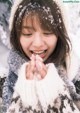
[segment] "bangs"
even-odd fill
[[[20,34],[24,18],[26,18],[26,23],[27,25],[27,21],[28,17],[30,19],[34,29],[34,17],[36,16],[40,24],[41,29],[45,30],[50,31],[56,35],[58,38],[59,31],[64,28],[64,25],[60,25],[63,24],[61,14],[59,13],[61,13],[59,9],[55,3],[52,5],[54,5],[53,10],[49,7],[47,6],[42,5],[44,6],[41,5],[40,7],[40,4],[36,3],[32,4],[33,3],[30,3],[26,5],[24,3],[24,7],[18,6],[20,7],[18,11],[19,11],[18,13],[18,17],[16,21],[16,29],[17,27],[16,32],[17,30],[19,31],[18,34]],[[55,14],[56,12],[56,16]]]
[[[45,6],[42,7],[37,5],[37,7],[36,5],[34,9],[33,6],[29,4],[28,6],[23,8],[22,12],[20,12],[19,17],[16,22],[16,29],[17,27],[16,31],[17,30],[21,32],[22,28],[21,30],[24,18],[26,19],[26,25],[27,23],[28,18],[29,18],[31,22],[34,29],[35,29],[34,22],[34,18],[36,17],[40,25],[41,29],[46,31],[50,31],[56,35],[56,37],[58,33],[57,32],[57,28],[56,23],[53,16],[51,11],[49,7],[43,7]],[[19,32],[17,33],[21,34]]]
[[[54,21],[49,18],[53,16],[52,15],[48,15],[47,13],[40,9],[37,10],[29,11],[29,13],[26,12],[24,18],[23,16],[23,21],[24,21],[25,18],[26,20],[26,25],[30,22],[32,27],[33,27],[34,30],[38,29],[36,28],[36,24],[34,23],[38,23],[38,24],[42,30],[47,31],[49,31],[55,34],[56,35],[57,35],[55,27],[56,26],[52,24],[52,21]],[[53,18],[52,17],[52,19],[53,19]],[[22,22],[22,23],[23,23],[23,22]]]

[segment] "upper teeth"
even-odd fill
[[[40,54],[44,52],[45,51],[39,51],[37,52],[33,51],[33,53],[38,54]]]

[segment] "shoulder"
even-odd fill
[[[8,91],[13,92],[13,89],[18,77],[17,76],[15,73],[11,72],[10,71],[7,77],[6,77],[4,82],[3,85],[3,92],[5,95],[6,90],[8,92],[10,92]]]
[[[14,72],[10,71],[7,78],[6,78],[8,82],[9,80],[9,85],[12,86],[14,86],[15,82],[16,82],[18,77]]]

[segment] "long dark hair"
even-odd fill
[[[18,51],[19,51],[27,57],[24,52],[20,44],[20,42],[19,38],[21,34],[22,24],[23,19],[25,15],[27,16],[30,11],[30,13],[31,19],[33,15],[37,14],[40,22],[41,24],[41,28],[44,29],[52,31],[58,38],[58,41],[56,47],[54,51],[50,56],[45,62],[45,63],[49,63],[52,62],[56,64],[54,65],[63,65],[66,69],[66,54],[69,54],[70,48],[70,41],[65,27],[61,11],[57,4],[52,0],[23,0],[18,7],[15,13],[14,19],[13,21],[13,25],[10,36],[10,40],[12,47],[16,49]],[[33,23],[33,18],[32,21]]]

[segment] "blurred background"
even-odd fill
[[[15,0],[0,0],[0,67],[4,67],[6,68],[8,66],[7,63],[7,59],[10,47],[9,40],[9,30],[8,28],[9,24],[9,20],[10,12],[12,5],[14,1]],[[80,57],[80,2],[78,3],[66,3],[64,2],[65,7],[67,12],[67,20],[68,32],[73,45],[73,47],[78,56]],[[0,68],[1,69],[3,68]]]
[[[9,48],[9,28],[8,30],[9,21],[8,23],[9,19],[10,12],[13,2],[13,0],[0,0],[0,67],[7,67],[7,58],[10,46]]]
[[[14,2],[14,0],[0,0],[0,94],[3,94],[2,93],[2,86],[4,81],[4,77],[6,76],[8,72],[8,68],[7,59],[9,52],[10,48],[9,39],[9,28],[8,30],[9,24],[9,18],[12,5]],[[65,3],[64,1],[65,10],[66,8],[66,12],[67,24],[66,22],[68,29],[68,33],[70,37],[73,47],[74,50],[79,58],[80,58],[80,2],[78,3],[74,2],[76,3]],[[2,106],[2,99],[1,97],[0,99],[0,113],[4,113],[2,112],[6,113],[4,111],[4,108]],[[0,95],[0,97],[3,96],[1,95]]]

